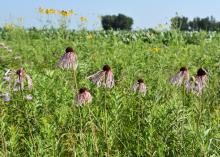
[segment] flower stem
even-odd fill
[[[19,89],[23,100],[23,97],[24,99],[23,95],[22,82],[22,81],[19,75]]]
[[[91,126],[92,133],[94,140],[94,145],[96,153],[97,156],[99,152],[99,151],[97,143],[98,143],[97,137],[96,134],[96,130],[94,126],[94,124],[92,118],[92,110],[91,112],[90,108],[88,104],[89,113],[90,125],[91,123],[90,127]]]
[[[106,102],[107,96],[107,89],[105,88],[104,104],[105,108],[104,110],[105,114],[105,130],[104,128],[106,143],[107,148],[107,152],[106,156],[108,157],[109,156],[109,152],[108,139],[107,124],[108,120],[107,107],[107,100]]]
[[[82,125],[83,121],[82,123],[82,115],[80,106],[78,107],[79,109],[80,123],[80,130],[79,135],[80,135],[79,137],[80,143],[84,143],[82,144],[86,143],[84,141],[83,135],[82,137],[83,132]],[[83,149],[84,149],[84,148],[83,147]],[[83,151],[84,153],[84,150]],[[86,153],[86,152],[85,151],[85,153]]]
[[[75,87],[76,91],[78,90],[77,81],[77,77],[76,70],[73,70],[73,74]]]
[[[138,148],[137,152],[137,156],[140,156],[140,114],[142,114],[141,101],[138,101],[137,108],[137,115],[138,121],[137,136],[137,150]]]

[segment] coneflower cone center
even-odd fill
[[[202,76],[206,75],[206,71],[201,68],[197,71],[197,76]]]
[[[111,69],[109,65],[104,65],[103,67],[103,71],[110,71]]]
[[[66,49],[66,53],[70,52],[74,52],[73,48],[71,47],[67,47]]]
[[[80,95],[81,94],[87,91],[87,88],[81,88],[79,91]]]

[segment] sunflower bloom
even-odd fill
[[[105,65],[104,64],[103,69],[88,77],[91,81],[99,87],[101,86],[109,88],[112,88],[114,85],[114,76],[109,65]]]
[[[60,11],[59,10],[59,14],[65,17],[71,16],[73,13],[74,15],[74,11],[72,10],[68,11],[64,10]]]
[[[61,57],[58,63],[58,67],[60,67],[62,69],[69,69],[76,70],[78,65],[77,56],[75,53],[75,52],[72,47],[67,47],[66,50],[65,54]]]
[[[45,12],[47,14],[56,14],[57,12],[57,10],[51,9],[46,9]]]
[[[75,99],[77,106],[81,106],[86,104],[91,103],[92,99],[92,97],[88,89],[86,88],[82,88],[78,91],[80,92],[76,95],[76,99]]]

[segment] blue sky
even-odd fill
[[[159,24],[169,23],[170,18],[174,16],[177,11],[179,15],[187,16],[190,19],[197,16],[202,17],[210,16],[214,16],[216,20],[220,20],[220,1],[218,0],[176,0],[135,0],[137,1],[129,0],[1,0],[0,11],[0,26],[4,25],[6,22],[9,23],[13,22],[13,23],[22,25],[26,27],[36,26],[37,27],[43,26],[48,17],[44,15],[39,14],[38,9],[39,7],[46,8],[51,8],[61,10],[68,10],[72,9],[78,14],[70,17],[71,21],[70,28],[78,28],[80,24],[79,16],[83,16],[88,18],[87,25],[86,23],[88,29],[101,29],[100,21],[98,17],[102,15],[111,14],[115,14],[122,13],[133,18],[134,22],[133,29],[155,27]],[[49,17],[56,24],[57,16],[58,15]],[[25,20],[20,24],[17,19],[22,17]]]

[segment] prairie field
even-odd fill
[[[30,91],[26,89],[21,92],[7,89],[7,84],[1,79],[0,84],[0,94],[10,92],[10,101],[0,100],[0,156],[42,156],[46,157],[57,156],[92,156],[122,157],[129,156],[210,156],[215,157],[220,156],[220,33],[211,32],[181,32],[177,30],[157,31],[150,30],[130,31],[88,31],[84,30],[76,31],[60,29],[25,29],[17,28],[13,29],[0,29],[0,40],[8,49],[0,48],[0,73],[2,79],[8,69],[18,70],[22,66],[33,81],[33,89]],[[207,86],[200,95],[191,92],[187,92],[184,86],[179,87],[172,85],[169,81],[183,66],[187,67],[191,76],[195,76],[199,68],[205,68],[208,72],[209,80]],[[114,87],[110,89],[96,86],[87,77],[102,69],[106,63],[110,66],[114,75],[115,81]],[[78,67],[76,71],[59,69],[56,65],[68,46],[72,46],[78,57]],[[78,107],[75,101],[76,94],[81,87],[88,88],[93,98],[91,103]],[[143,95],[133,92],[130,88],[141,78],[147,86],[147,94]],[[32,94],[33,100],[25,100],[24,95]]]

